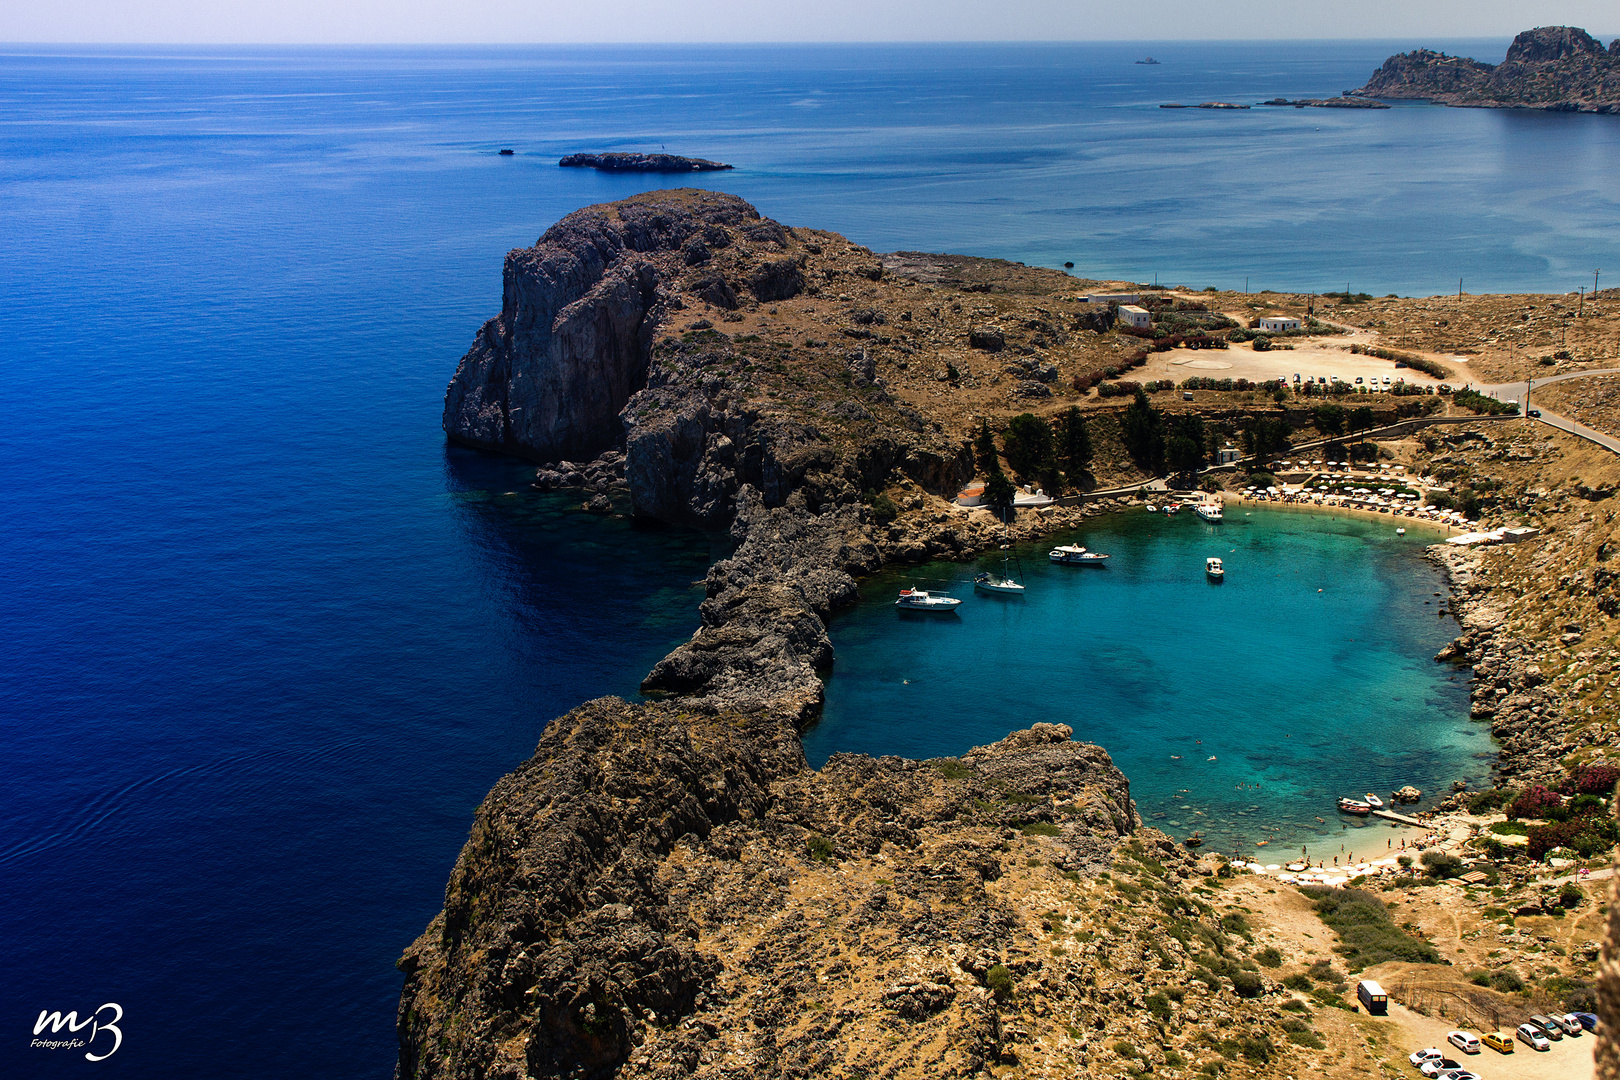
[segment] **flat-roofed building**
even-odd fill
[[[1151,315],[1146,309],[1130,304],[1123,304],[1118,309],[1118,317],[1120,322],[1137,329],[1149,329],[1151,325]]]
[[[1302,324],[1300,319],[1291,317],[1272,316],[1259,319],[1259,329],[1266,332],[1284,332],[1300,330]]]

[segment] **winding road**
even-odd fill
[[[1544,386],[1572,379],[1592,376],[1620,374],[1620,367],[1572,372],[1535,379],[1529,382],[1530,407],[1540,409],[1539,421],[1594,443],[1620,455],[1620,439],[1595,430],[1564,416],[1542,409],[1534,403],[1534,391]],[[1479,384],[1479,392],[1499,400],[1515,402],[1524,408],[1526,392],[1525,381],[1499,384]]]

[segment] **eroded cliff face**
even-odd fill
[[[1606,113],[1620,110],[1620,40],[1605,50],[1601,43],[1579,28],[1552,25],[1523,32],[1516,37],[1500,66],[1424,49],[1392,56],[1355,95],[1378,98],[1433,100],[1447,104],[1486,107],[1521,107]]]
[[[759,221],[757,211],[736,197],[689,190],[657,201],[635,200],[577,211],[550,228],[533,247],[509,252],[504,268],[502,312],[483,326],[449,384],[444,414],[444,430],[457,441],[544,461],[592,456],[622,440],[618,414],[633,393],[645,385],[651,348],[668,299],[668,284],[687,247]]]

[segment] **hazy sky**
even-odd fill
[[[1158,0],[1148,3],[1107,3],[1097,0],[96,0],[8,0],[0,5],[0,42],[266,43],[356,43],[774,41],[1108,40],[1366,38],[1406,40],[1506,36],[1537,25],[1571,24],[1598,34],[1620,32],[1620,6],[1613,0],[1570,0],[1560,3],[1505,0],[1364,0],[1331,4],[1318,0]]]

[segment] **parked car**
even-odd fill
[[[1481,1048],[1479,1039],[1471,1033],[1461,1030],[1453,1030],[1447,1034],[1447,1041],[1463,1052],[1469,1054],[1478,1054]]]
[[[1579,1020],[1570,1014],[1562,1013],[1550,1014],[1550,1018],[1560,1025],[1564,1033],[1573,1037],[1577,1037],[1581,1035],[1584,1029]]]
[[[1438,1075],[1437,1080],[1482,1080],[1479,1076],[1465,1069],[1448,1070]]]
[[[1527,1023],[1519,1025],[1516,1031],[1517,1038],[1537,1051],[1548,1051],[1551,1047],[1551,1043],[1541,1031],[1535,1025]]]
[[[1504,1054],[1510,1054],[1515,1051],[1511,1037],[1499,1032],[1489,1032],[1481,1035],[1481,1040],[1484,1045]]]
[[[1441,1074],[1457,1070],[1462,1067],[1460,1062],[1444,1057],[1428,1059],[1419,1065],[1419,1070],[1425,1077],[1438,1078]]]
[[[1532,1014],[1529,1019],[1531,1023],[1538,1027],[1546,1037],[1553,1041],[1561,1041],[1564,1033],[1562,1025],[1544,1014]]]
[[[1598,1019],[1595,1014],[1588,1012],[1578,1012],[1570,1014],[1575,1017],[1585,1030],[1591,1031],[1595,1031]]]
[[[1437,1048],[1426,1048],[1415,1051],[1409,1055],[1409,1061],[1415,1067],[1420,1067],[1429,1060],[1437,1060],[1444,1057],[1443,1052]]]
[[[1530,409],[1527,414],[1531,418],[1541,418],[1542,414],[1539,409]]]
[[[1363,377],[1357,376],[1354,381],[1358,385],[1363,385],[1364,381]]]

